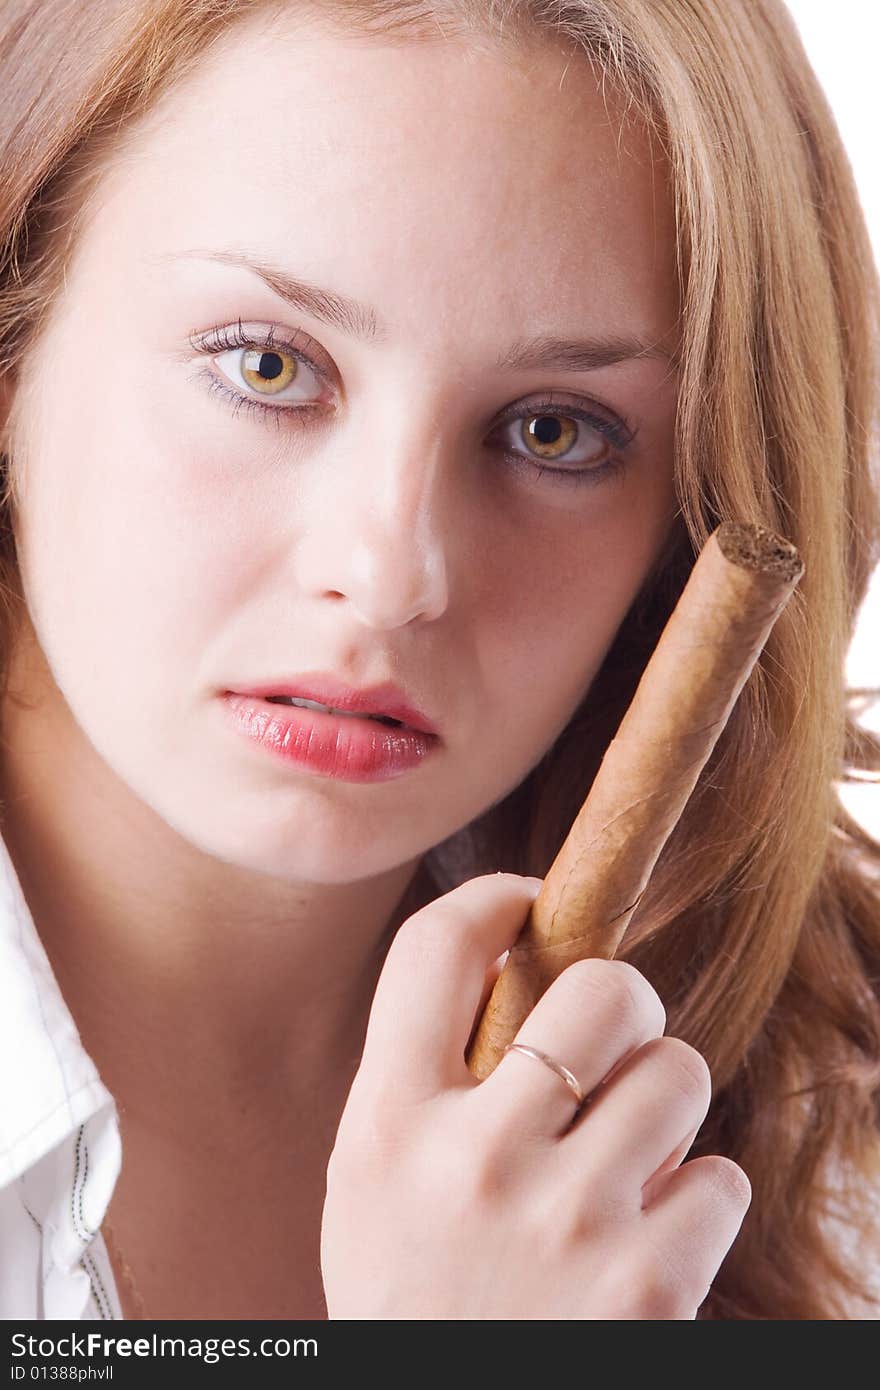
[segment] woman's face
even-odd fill
[[[548,750],[583,698],[673,519],[672,449],[676,380],[668,359],[676,327],[673,227],[661,164],[636,126],[621,135],[584,60],[536,46],[521,63],[498,51],[474,52],[456,41],[410,45],[344,37],[289,21],[238,28],[138,129],[101,179],[56,313],[24,367],[11,414],[12,446],[24,490],[17,538],[34,645],[20,647],[16,680],[50,730],[60,778],[77,745],[104,759],[122,796],[134,794],[207,853],[283,877],[328,882],[368,877],[421,854],[510,792]],[[442,741],[418,766],[385,781],[362,783],[312,774],[256,748],[229,723],[222,692],[320,669],[362,686],[392,678],[435,723]],[[286,276],[322,288],[331,299],[327,316],[279,292]],[[229,343],[239,324],[275,358]],[[621,360],[600,363],[609,339]],[[635,341],[658,348],[636,358]]]

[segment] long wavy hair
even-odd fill
[[[792,539],[805,561],[805,575],[777,622],[655,870],[619,952],[647,976],[667,1006],[667,1029],[704,1053],[715,1092],[691,1154],[726,1153],[752,1180],[753,1203],[697,1317],[705,1319],[816,1319],[880,1317],[880,845],[845,811],[838,785],[880,772],[880,743],[858,723],[865,692],[846,690],[845,659],[871,573],[880,560],[878,441],[880,286],[851,169],[827,103],[782,0],[376,0],[302,0],[297,13],[388,42],[435,42],[445,37],[525,47],[549,39],[580,51],[654,133],[669,163],[677,227],[677,270],[683,306],[674,467],[680,507],[672,531],[573,720],[520,786],[424,857],[438,893],[475,874],[498,869],[543,876],[568,832],[701,547],[724,518],[760,523]],[[0,404],[8,426],[17,373],[59,295],[85,207],[126,128],[236,24],[258,11],[293,12],[297,5],[234,0],[5,0],[0,17]],[[8,430],[0,435],[0,683],[22,609],[15,545],[18,483]]]

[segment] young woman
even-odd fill
[[[843,1318],[878,1316],[879,850],[841,807],[835,782],[880,758],[847,706],[843,661],[880,545],[880,489],[876,475],[878,282],[845,152],[785,8],[774,0],[581,0],[563,7],[485,2],[264,4],[230,0],[16,0],[0,18],[0,423],[5,474],[0,788],[5,871],[0,1309],[7,1317],[286,1318]],[[554,981],[488,1079],[470,1075],[464,1049],[482,1003],[573,820],[702,544],[725,518],[767,524],[798,546],[806,572],[774,628],[612,962],[579,962]]]

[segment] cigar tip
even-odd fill
[[[741,567],[767,573],[774,573],[784,580],[791,583],[800,578],[804,569],[804,564],[795,546],[783,537],[765,527],[759,525],[726,521],[718,527],[716,533],[717,543],[725,558]]]

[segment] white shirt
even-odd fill
[[[116,1104],[83,1046],[38,935],[6,845],[0,837],[0,1318],[7,1320],[111,1320],[123,1317],[111,1265],[100,1229],[121,1168],[121,1143]]]

